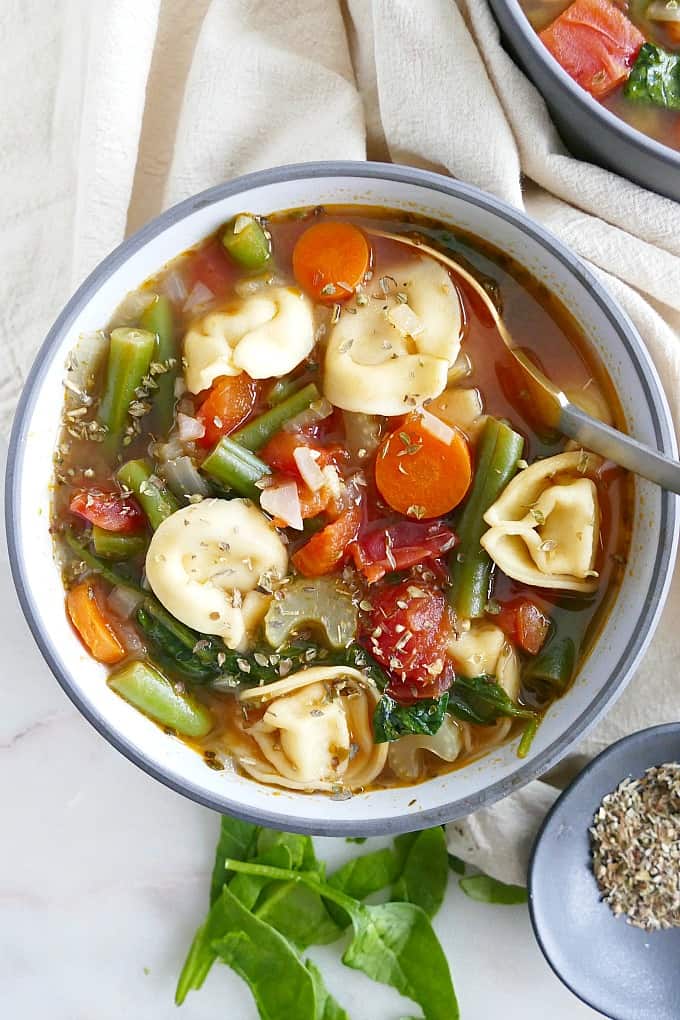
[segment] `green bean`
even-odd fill
[[[299,391],[302,387],[299,379],[282,378],[276,381],[270,390],[267,396],[267,402],[270,407],[274,407],[295,393]]]
[[[224,436],[215,448],[203,462],[201,470],[233,490],[239,495],[259,503],[260,491],[254,483],[271,472],[267,465],[247,449],[234,442],[231,437]]]
[[[473,486],[455,527],[460,541],[451,554],[449,562],[451,581],[449,600],[456,613],[463,618],[483,617],[488,600],[492,566],[492,561],[480,544],[480,540],[487,528],[483,516],[515,474],[523,448],[523,439],[508,426],[489,416],[480,437]]]
[[[551,696],[555,696],[556,692],[561,693],[567,688],[573,676],[576,659],[576,645],[571,637],[555,634],[543,650],[529,665],[526,672],[526,680],[529,687],[533,686],[536,681],[542,682],[551,689]]]
[[[241,214],[227,224],[221,236],[221,242],[226,251],[237,264],[246,270],[259,270],[264,268],[271,259],[271,237],[269,233],[259,220],[251,215]],[[239,228],[237,233],[234,228]]]
[[[147,373],[155,350],[156,338],[154,334],[146,330],[132,327],[121,327],[111,330],[104,390],[99,407],[98,416],[100,424],[106,427],[108,433],[105,441],[108,449],[114,449],[121,440],[128,420],[130,404],[135,400],[135,392],[140,386],[144,377]]]
[[[145,550],[147,543],[146,538],[142,535],[131,535],[108,531],[95,525],[92,529],[92,540],[95,552],[98,556],[111,560],[118,561],[130,559],[140,554]]]
[[[144,460],[132,460],[122,465],[117,474],[118,480],[128,489],[135,494],[153,529],[156,530],[162,522],[179,508],[178,502],[161,481],[153,473],[152,465]]]
[[[314,383],[310,383],[265,412],[231,435],[231,440],[248,450],[255,451],[264,446],[279,431],[285,422],[295,417],[310,406],[315,401],[321,398],[317,387]]]
[[[107,679],[108,685],[127,701],[155,721],[185,736],[198,738],[206,735],[212,729],[213,721],[209,710],[183,689],[183,685],[173,683],[159,671],[150,665],[140,661],[134,661],[111,673]]]
[[[158,387],[154,392],[152,400],[151,430],[162,436],[166,436],[174,421],[175,399],[175,383],[178,373],[179,362],[172,305],[166,296],[158,294],[141,316],[141,327],[156,335],[157,343],[154,361],[166,370],[158,373],[154,377]]]
[[[518,746],[517,755],[520,759],[525,758],[528,754],[539,725],[539,719],[537,716],[528,721],[524,729]]]
[[[113,586],[124,586],[137,591],[142,591],[139,583],[114,570],[104,563],[88,549],[87,545],[76,536],[70,529],[64,532],[65,541],[73,553],[93,571],[101,576]]]

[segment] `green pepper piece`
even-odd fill
[[[174,684],[159,671],[148,664],[140,661],[134,661],[111,673],[107,680],[108,685],[127,701],[155,721],[185,736],[198,738],[206,735],[212,729],[213,721],[209,710],[184,690],[180,684]]]
[[[221,236],[221,242],[226,251],[237,264],[247,270],[259,270],[265,267],[270,260],[272,251],[270,234],[256,217],[246,214],[240,214],[227,224]]]
[[[301,629],[309,629],[319,633],[331,649],[345,649],[356,637],[358,615],[350,594],[343,588],[341,582],[331,577],[321,577],[313,579],[298,578],[282,589],[283,598],[272,601],[264,620],[264,636],[272,647],[279,648],[289,642],[291,637],[298,634]]]
[[[106,446],[110,449],[115,448],[122,438],[128,418],[130,405],[135,398],[135,392],[140,386],[144,377],[147,373],[156,347],[156,335],[146,330],[130,327],[122,327],[111,330],[104,390],[98,412],[99,421],[107,430]]]
[[[152,465],[144,460],[133,460],[122,465],[117,474],[118,480],[136,496],[152,527],[155,531],[162,522],[179,508],[178,502],[161,481],[153,473]]]
[[[141,326],[157,337],[157,346],[154,360],[165,368],[164,372],[156,374],[155,379],[158,387],[153,396],[152,417],[153,432],[165,437],[174,423],[175,399],[175,382],[177,378],[179,363],[172,306],[168,298],[163,295],[157,295],[141,316]]]
[[[142,553],[146,547],[146,538],[142,535],[130,535],[107,531],[95,525],[92,529],[92,540],[95,552],[98,556],[115,561],[120,561],[130,559]]]

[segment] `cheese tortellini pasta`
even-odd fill
[[[387,744],[374,744],[371,719],[380,693],[362,673],[351,667],[318,666],[306,669],[274,683],[243,692],[239,697],[245,709],[265,706],[264,714],[257,721],[244,724],[244,731],[252,740],[251,746],[236,749],[237,760],[244,770],[257,780],[295,790],[328,791],[339,787],[349,790],[361,788],[371,783],[383,769],[387,755]]]
[[[600,531],[600,517],[597,487],[584,473],[600,464],[594,455],[575,451],[561,454],[536,462],[514,477],[483,518],[490,527],[481,540],[481,544],[501,570],[511,578],[530,585],[589,593],[598,587],[598,573],[594,570]]]
[[[208,388],[219,376],[235,376],[244,371],[256,379],[281,376],[293,370],[310,352],[314,344],[315,332],[312,303],[298,288],[278,286],[238,299],[222,310],[208,314],[187,332],[184,343],[185,383],[190,392],[197,393]]]
[[[448,651],[458,673],[468,677],[472,677],[484,675],[493,676],[511,699],[516,702],[520,692],[520,665],[517,653],[501,628],[492,623],[472,620],[468,628],[453,633],[448,645]]]
[[[248,632],[267,610],[267,598],[254,590],[263,578],[276,579],[285,576],[288,565],[287,550],[277,531],[260,510],[246,499],[207,499],[177,511],[161,523],[152,538],[146,557],[146,574],[153,592],[166,609],[183,623],[199,632],[221,636],[230,649],[241,649],[247,640]]]
[[[463,749],[462,726],[447,714],[435,735],[410,735],[402,737],[389,745],[388,764],[399,779],[412,782],[421,778],[425,767],[425,754],[431,754],[448,763],[454,762]]]
[[[381,279],[390,282],[390,290],[363,295],[363,305],[355,299],[343,311],[330,336],[326,355],[324,389],[327,399],[335,405],[349,411],[393,416],[405,413],[445,390],[449,370],[457,358],[461,346],[462,314],[458,292],[446,270],[431,258],[422,258],[412,262],[387,269]],[[376,280],[371,289],[379,287]]]

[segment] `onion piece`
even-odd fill
[[[388,763],[390,767],[400,779],[412,781],[421,777],[424,770],[424,752],[428,752],[448,762],[454,762],[462,750],[462,728],[448,714],[437,732],[434,736],[418,735],[411,735],[403,737],[391,743],[388,752]]]
[[[105,333],[101,329],[93,332],[87,332],[80,335],[74,348],[67,359],[64,386],[69,392],[73,394],[79,404],[89,406],[92,402],[89,392],[93,385],[109,348],[109,341]]]
[[[678,6],[677,0],[654,0],[646,9],[645,15],[652,20],[661,22],[680,23],[680,6]]]
[[[107,602],[108,606],[114,614],[122,619],[129,619],[143,600],[144,595],[134,589],[121,585],[117,585],[111,591],[107,597]]]
[[[356,412],[342,411],[345,434],[345,445],[353,461],[364,461],[373,454],[380,444],[382,436],[382,423],[379,416]]]
[[[162,285],[165,294],[170,300],[179,305],[183,304],[187,297],[187,289],[183,277],[179,272],[175,270],[169,273],[165,278]]]
[[[178,435],[181,442],[188,442],[202,438],[205,434],[205,426],[200,420],[182,413],[178,413],[176,418]]]
[[[454,430],[447,424],[439,418],[423,409],[420,412],[423,428],[431,435],[446,445],[450,445],[454,437]]]
[[[178,435],[176,433],[165,443],[160,443],[154,444],[151,448],[151,452],[155,460],[161,464],[179,457],[184,453],[183,447]]]
[[[283,427],[283,431],[294,432],[328,418],[334,411],[333,405],[325,398],[323,397],[318,400],[313,402],[309,407],[293,418],[284,423]]]
[[[236,282],[234,286],[235,293],[240,297],[246,297],[259,292],[269,287],[276,285],[285,285],[283,278],[271,272],[266,272]]]
[[[406,336],[416,337],[423,332],[424,326],[423,322],[408,304],[403,303],[395,306],[388,311],[387,317],[391,324],[400,332]]]
[[[472,363],[470,357],[465,351],[461,350],[458,355],[454,363],[450,368],[447,377],[447,384],[448,386],[470,375],[472,371]]]
[[[185,302],[183,308],[184,312],[190,312],[199,306],[207,304],[214,299],[214,294],[206,285],[199,281],[194,285]]]
[[[299,446],[293,451],[293,456],[298,469],[303,480],[310,490],[315,492],[321,489],[325,483],[324,475],[317,462],[319,456],[319,452],[308,447],[304,446]]]
[[[174,494],[181,499],[194,495],[199,495],[206,498],[212,496],[212,490],[207,482],[200,473],[190,457],[184,455],[167,461],[159,466],[159,473]]]
[[[118,306],[115,311],[111,321],[115,323],[117,326],[134,325],[138,323],[141,315],[157,296],[154,292],[147,290],[138,290],[129,293]]]
[[[260,507],[272,516],[281,520],[287,525],[297,530],[303,530],[300,501],[296,482],[292,480],[283,483],[271,486],[263,490],[260,499]]]

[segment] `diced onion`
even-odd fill
[[[165,462],[159,466],[159,472],[173,493],[180,498],[196,495],[200,495],[208,498],[212,493],[210,486],[200,473],[189,456],[180,456]]]
[[[305,446],[299,446],[294,451],[293,456],[301,476],[306,485],[313,491],[316,492],[324,486],[325,482],[324,476],[317,462],[319,456],[319,452]]]
[[[176,271],[171,271],[165,278],[163,282],[163,289],[166,295],[170,300],[179,305],[183,304],[187,297],[187,289],[182,275]]]
[[[156,297],[154,292],[147,290],[138,290],[128,294],[116,309],[112,318],[116,325],[120,326],[137,324],[141,315]]]
[[[342,411],[345,433],[345,445],[353,461],[366,461],[375,451],[380,444],[382,432],[381,420],[379,416],[356,412]]]
[[[159,444],[161,443],[154,444],[151,450],[154,459],[160,463],[172,460],[182,455],[184,451],[180,440],[178,434],[174,434],[167,443]]]
[[[187,442],[202,438],[205,434],[205,426],[202,422],[195,418],[182,413],[177,413],[177,423],[178,435],[181,442]]]
[[[239,234],[254,222],[252,216],[245,214],[239,214],[236,219],[233,226],[233,234],[237,235]]]
[[[283,430],[291,432],[298,431],[303,428],[316,423],[329,417],[333,412],[333,406],[329,401],[322,397],[296,416],[283,424]]]
[[[234,286],[234,290],[237,295],[244,298],[261,291],[268,287],[275,286],[285,285],[285,281],[282,278],[271,272],[266,272],[238,281]]]
[[[454,437],[454,430],[439,418],[425,410],[421,410],[421,417],[423,428],[434,437],[446,445],[450,445]]]
[[[404,335],[414,337],[418,336],[423,331],[424,326],[421,320],[407,303],[403,303],[395,306],[388,311],[387,316],[388,320]]]
[[[194,286],[188,296],[183,306],[185,312],[190,312],[194,309],[202,305],[207,304],[214,299],[214,294],[206,285],[199,281]]]
[[[454,363],[449,370],[447,378],[447,385],[457,382],[471,374],[472,370],[472,363],[470,357],[465,351],[461,350],[458,355]]]
[[[321,472],[323,479],[323,483],[330,491],[335,499],[338,499],[342,493],[343,485],[337,470],[333,465],[328,465],[323,468]]]
[[[291,481],[271,486],[265,489],[260,497],[260,507],[274,517],[279,519],[289,526],[298,530],[302,530],[303,526],[300,501],[296,482]]]
[[[183,396],[187,389],[186,384],[182,376],[178,376],[175,380],[174,385],[174,395],[176,399],[177,399]]]
[[[676,0],[671,0],[671,2],[666,2],[666,0],[654,0],[646,9],[646,16],[652,20],[664,22],[680,23],[680,5],[679,7]]]
[[[74,394],[79,404],[85,403],[99,370],[108,351],[109,343],[107,336],[102,330],[81,334],[73,350],[68,358],[64,384],[69,391]]]
[[[114,614],[122,619],[129,619],[142,601],[144,597],[142,594],[135,590],[122,585],[118,585],[112,589],[107,598],[107,602],[109,607]]]

